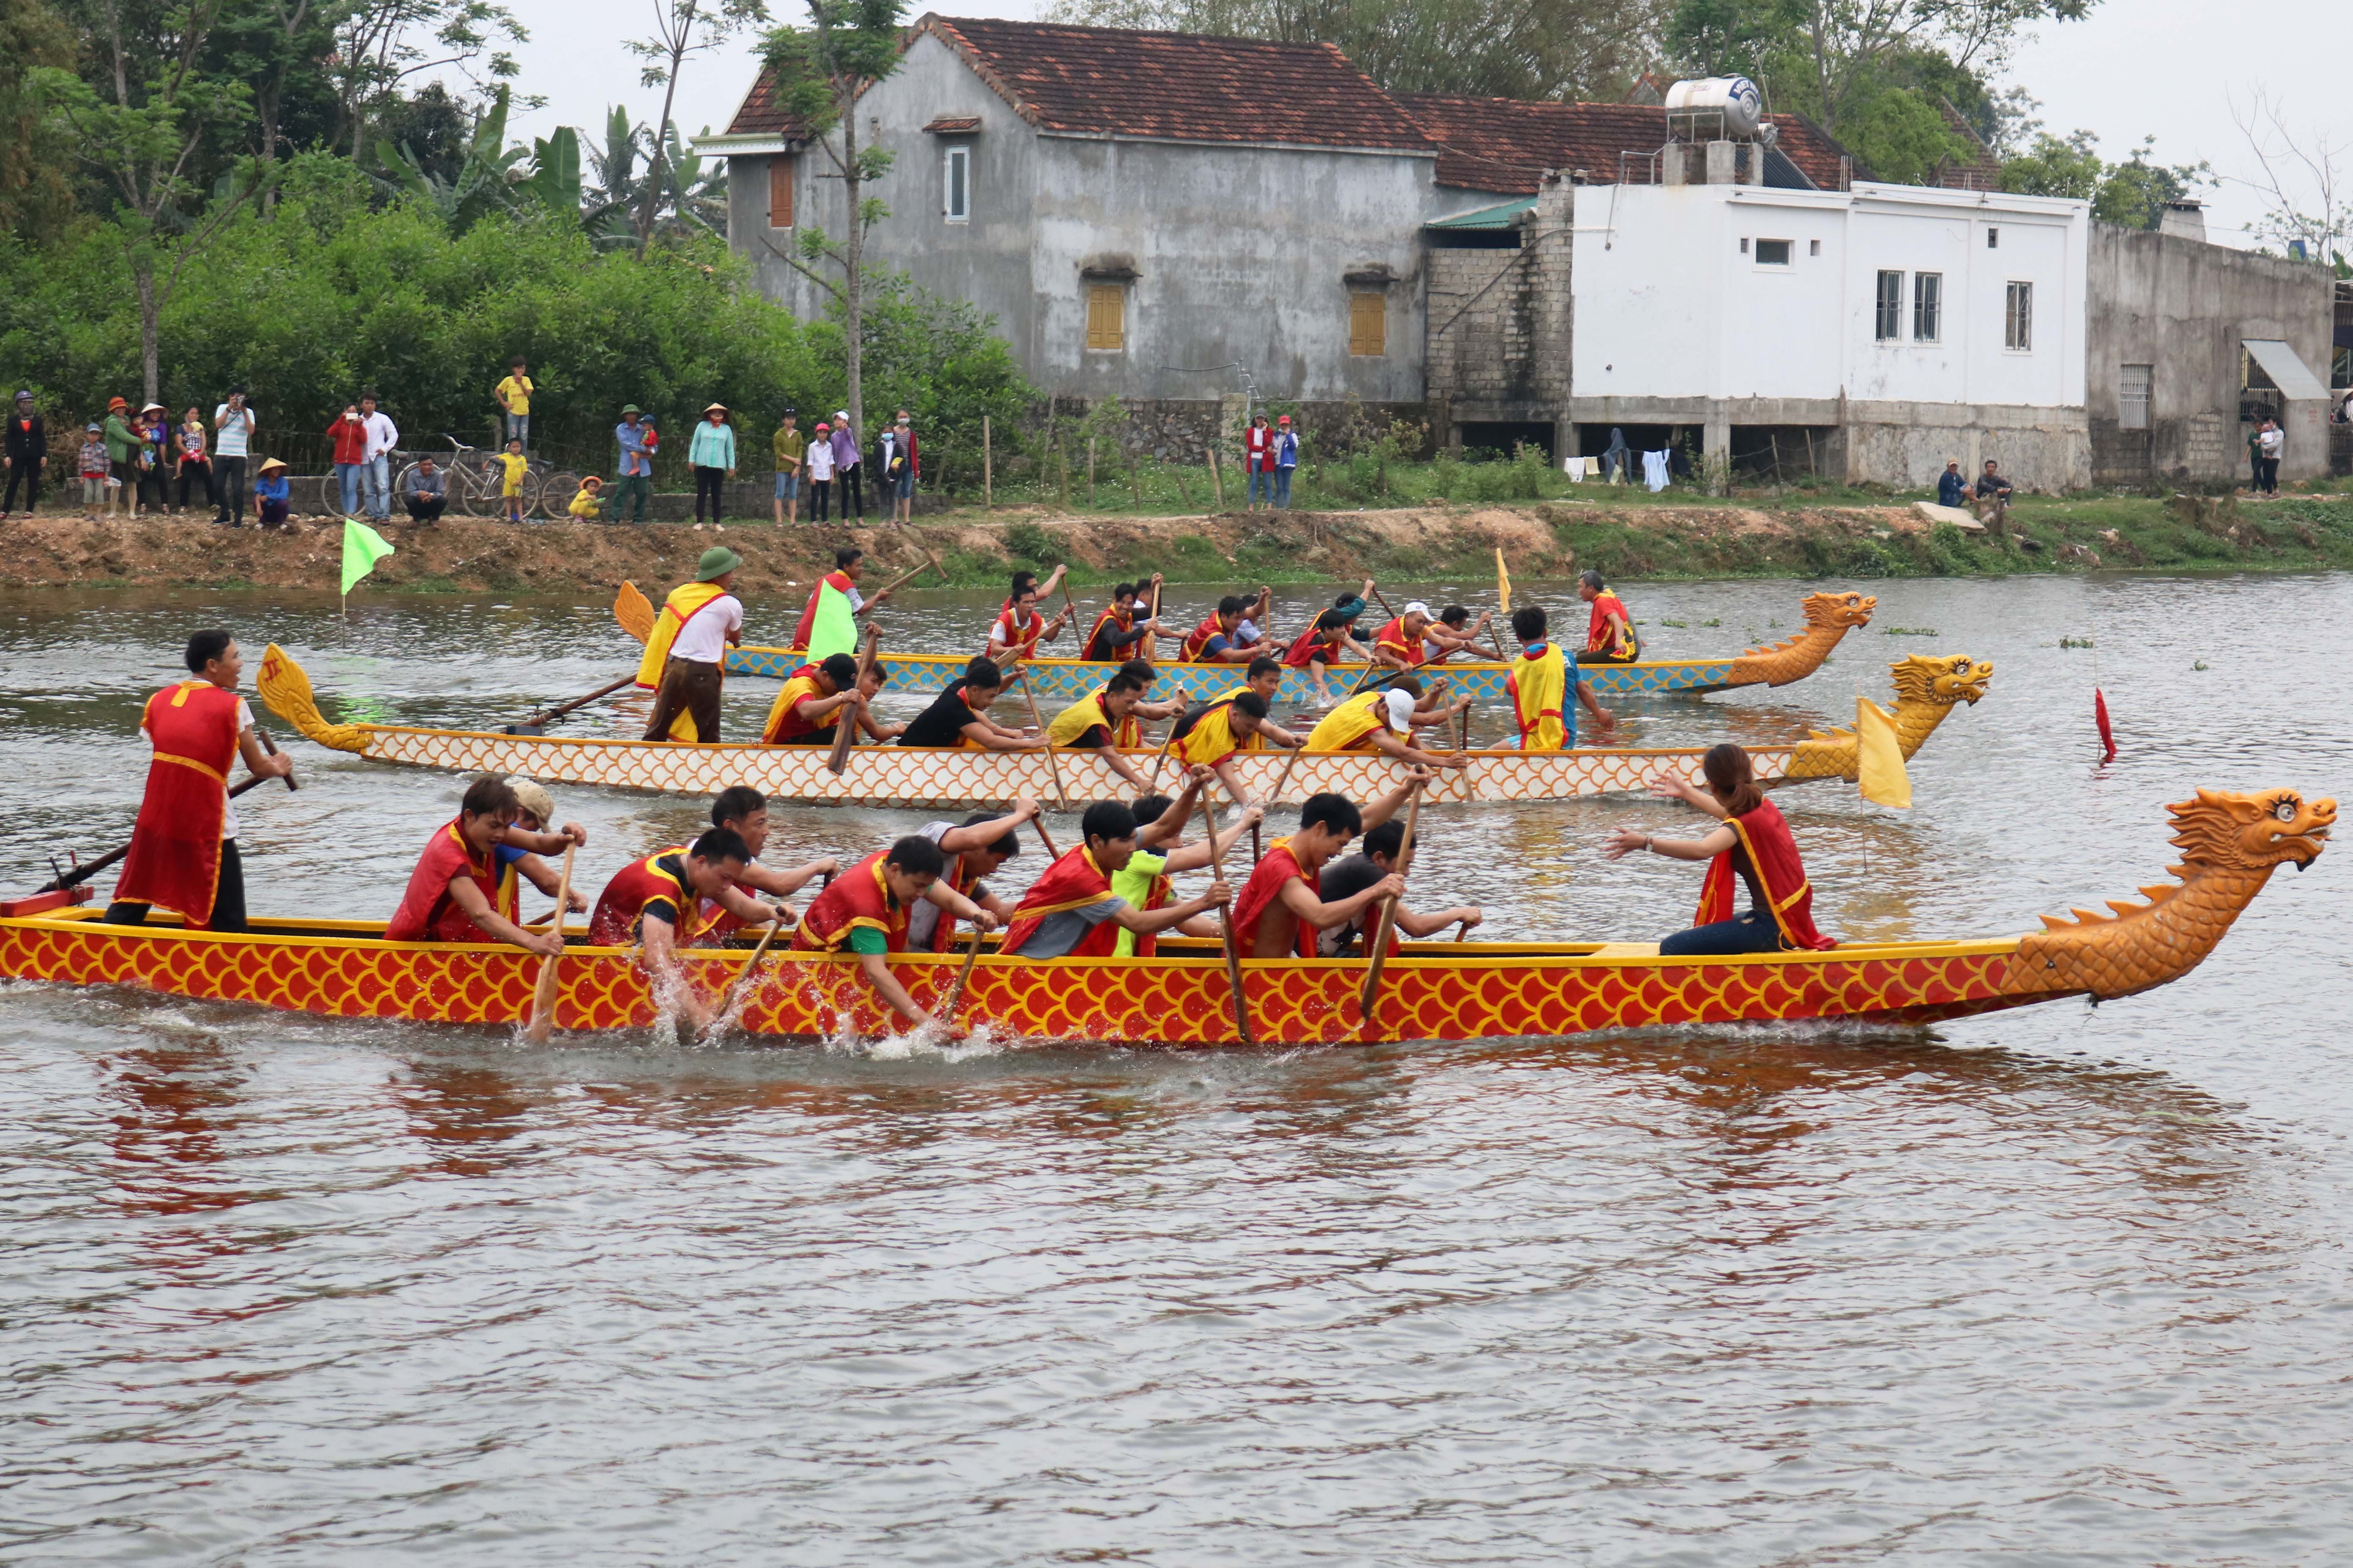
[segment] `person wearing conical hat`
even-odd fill
[[[274,458],[263,461],[258,468],[253,488],[258,524],[263,526],[285,526],[290,515],[290,482],[287,477],[288,465]]]
[[[696,578],[670,594],[648,638],[636,685],[656,690],[655,710],[642,739],[712,742],[719,740],[725,648],[741,641],[745,611],[730,589],[743,558],[729,547],[714,544],[699,558]]]
[[[722,521],[724,480],[733,479],[737,465],[734,433],[727,419],[727,408],[715,401],[703,410],[703,420],[695,426],[688,456],[696,481],[695,521],[704,521],[705,497],[709,500],[711,522]]]

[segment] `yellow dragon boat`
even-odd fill
[[[2336,805],[2276,788],[2253,795],[2206,790],[2171,807],[2178,882],[2142,889],[2147,903],[2112,902],[2113,917],[2079,910],[2029,936],[1847,945],[1829,951],[1688,959],[1661,957],[1654,943],[1409,943],[1387,966],[1370,1017],[1360,1009],[1363,960],[1248,961],[1241,965],[1243,995],[1256,1041],[1263,1046],[1523,1037],[1566,1037],[1594,1030],[1834,1018],[1917,1025],[2079,995],[2112,1001],[2176,980],[2200,963],[2281,864],[2307,865],[2324,850]],[[517,1025],[528,1017],[541,960],[510,947],[385,942],[380,924],[301,920],[261,921],[246,935],[190,931],[174,925],[106,926],[90,908],[0,920],[0,977],[80,985],[105,984],[331,1016],[484,1026]],[[1024,1039],[1208,1047],[1238,1042],[1231,983],[1216,944],[1175,942],[1155,958],[1041,963],[987,954],[976,963],[955,1021]],[[772,954],[744,1000],[738,1025],[754,1037],[813,1041],[890,1026],[849,955]],[[572,1031],[638,1028],[654,1022],[658,1007],[632,950],[572,945],[560,967],[554,1024]],[[959,959],[928,954],[893,958],[892,968],[920,1005],[936,1006],[951,984]],[[690,950],[681,960],[702,994],[715,996],[748,963],[743,951]]]
[[[1052,802],[1060,791],[1072,804],[1131,799],[1137,792],[1092,752],[1009,752],[871,746],[852,747],[843,773],[829,772],[826,748],[723,742],[706,744],[328,722],[321,712],[307,674],[282,648],[271,644],[256,684],[268,706],[308,739],[328,748],[385,762],[459,771],[524,773],[541,780],[702,795],[748,784],[776,801],[936,807],[980,806],[1029,796]],[[1527,802],[1641,791],[1653,773],[1672,772],[1697,784],[1702,749],[1588,749],[1556,752],[1470,751],[1465,768],[1443,773],[1427,795],[1433,802]],[[1282,783],[1282,801],[1299,801],[1325,791],[1368,800],[1394,786],[1404,765],[1369,751],[1307,752],[1284,778],[1288,752],[1238,752],[1232,768],[1243,787],[1263,800]],[[1912,656],[1891,665],[1897,698],[1892,718],[1907,763],[1958,701],[1975,704],[1983,695],[1993,667],[1964,656]],[[1858,777],[1858,745],[1853,732],[1838,729],[1790,745],[1748,747],[1758,778],[1769,784]],[[1156,753],[1140,749],[1124,754],[1148,777]]]
[[[1783,686],[1815,673],[1849,630],[1870,624],[1876,598],[1851,591],[1810,593],[1802,603],[1804,630],[1778,643],[1733,657],[1580,666],[1580,678],[1599,695],[1696,694],[1753,685]],[[1118,665],[1039,657],[1025,664],[1039,700],[1065,703],[1081,700],[1103,686]],[[1507,664],[1467,659],[1433,667],[1456,690],[1483,700],[1504,700]],[[887,660],[914,689],[935,692],[961,675],[969,656],[891,654]],[[804,652],[777,647],[743,646],[728,650],[726,674],[782,679],[807,661]],[[1232,664],[1155,663],[1170,685],[1196,694],[1224,688],[1237,678]],[[657,608],[633,583],[623,582],[613,606],[617,623],[640,644],[650,635]],[[1311,680],[1304,670],[1287,670],[1276,700],[1304,703],[1314,698]]]

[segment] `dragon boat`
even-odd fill
[[[523,773],[549,783],[587,784],[700,795],[748,784],[776,801],[895,806],[973,807],[1034,796],[1079,804],[1132,798],[1137,792],[1093,752],[986,751],[871,745],[853,747],[842,773],[831,773],[826,748],[723,742],[693,743],[329,722],[322,713],[305,671],[274,643],[263,660],[256,686],[269,708],[312,742],[374,760],[458,771]],[[1465,768],[1443,773],[1427,794],[1432,802],[1527,802],[1642,790],[1653,773],[1668,772],[1699,784],[1702,749],[1591,749],[1563,751],[1472,750]],[[1230,765],[1240,784],[1258,797],[1298,802],[1323,791],[1369,800],[1395,785],[1405,765],[1374,752],[1307,752],[1287,771],[1285,751],[1237,752]],[[1907,763],[1958,701],[1975,704],[1983,695],[1993,667],[1964,656],[1911,656],[1891,666],[1898,698],[1892,718]],[[1790,745],[1748,747],[1757,777],[1769,785],[1858,777],[1858,742],[1852,731],[1837,729]],[[1154,751],[1125,752],[1139,773],[1155,771]]]
[[[2112,902],[2113,917],[2078,910],[2028,936],[1852,944],[1826,951],[1691,959],[1662,957],[1652,943],[1404,943],[1367,1017],[1360,1001],[1364,960],[1245,961],[1241,990],[1256,1043],[1266,1046],[1496,1037],[1566,1037],[1594,1030],[1820,1018],[1920,1025],[2073,996],[2116,1000],[2176,980],[2200,963],[2281,864],[2309,865],[2325,848],[2336,805],[2276,788],[2253,795],[2205,790],[2170,808],[2179,882],[2142,889],[2147,903]],[[219,934],[167,925],[108,926],[84,907],[0,920],[0,977],[80,985],[105,984],[322,1016],[496,1026],[527,1018],[541,960],[510,947],[385,942],[380,924],[305,920],[261,920],[248,934]],[[975,963],[955,1022],[1024,1039],[1184,1047],[1237,1043],[1231,980],[1216,944],[1175,940],[1155,958],[1039,962],[987,954]],[[754,1037],[817,1041],[889,1026],[849,955],[772,954],[745,995],[737,1026]],[[638,1028],[654,1022],[658,1008],[632,950],[591,946],[568,936],[553,1023],[571,1031]],[[926,953],[890,961],[919,1005],[938,1005],[961,961]],[[714,996],[754,955],[707,948],[681,954],[695,984]]]
[[[1816,592],[1803,600],[1804,630],[1777,644],[1726,658],[1580,665],[1579,676],[1598,695],[1697,694],[1752,685],[1784,686],[1815,673],[1850,629],[1870,624],[1876,598],[1851,592]],[[1039,701],[1077,701],[1101,688],[1117,669],[1116,664],[1039,658],[1025,664]],[[961,675],[969,656],[909,654],[891,651],[886,660],[913,689],[935,692]],[[775,647],[744,646],[728,650],[726,673],[783,679],[807,661],[805,652]],[[1508,666],[1499,662],[1462,661],[1430,667],[1461,691],[1483,700],[1504,700]],[[1238,679],[1234,665],[1155,662],[1164,678],[1192,693],[1222,689]],[[655,623],[656,608],[632,583],[623,582],[613,607],[619,625],[642,645]],[[1306,671],[1289,670],[1276,700],[1307,702],[1315,695]],[[1348,676],[1336,678],[1345,692]]]

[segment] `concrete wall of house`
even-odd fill
[[[1428,325],[1425,352],[1428,395],[1443,405],[1449,426],[1484,423],[1551,423],[1556,426],[1554,451],[1566,454],[1570,433],[1561,428],[1568,399],[1574,312],[1571,282],[1574,252],[1570,219],[1574,185],[1554,177],[1540,190],[1536,205],[1520,217],[1520,248],[1455,248],[1424,241]],[[1435,433],[1441,443],[1459,444],[1455,428]]]
[[[2248,339],[2284,340],[2316,376],[2326,379],[2332,332],[2332,280],[2327,269],[2251,254],[2192,238],[2098,224],[2090,232],[2091,294],[2087,323],[2087,407],[2098,483],[2136,484],[2173,480],[2227,480],[2246,478],[2245,431],[2241,420],[2242,345]],[[2283,479],[2314,478],[2327,470],[2326,429],[2290,421],[2282,462]],[[2150,395],[2146,429],[2125,429],[2120,422],[2123,366],[2148,365]]]
[[[2089,482],[2089,441],[2083,406],[2086,203],[1864,184],[1849,193],[1705,184],[1579,188],[1577,194],[1571,418],[1583,425],[1702,425],[1710,454],[1729,450],[1732,427],[1838,426],[1846,478],[1905,485],[1932,484],[1948,458],[1996,458],[2016,484],[2057,491]],[[1900,335],[1881,341],[1875,309],[1880,271],[1904,275]],[[1941,279],[1941,319],[1930,342],[1914,336],[1914,300],[1923,272]],[[2011,281],[2031,284],[2032,322],[2024,348],[2007,346],[2006,309]],[[1786,242],[1787,263],[1760,253],[1758,241]]]
[[[1210,398],[1242,385],[1239,373],[1206,367],[1246,365],[1261,397],[1419,402],[1424,325],[1417,232],[1426,218],[1460,205],[1436,197],[1433,155],[1040,136],[937,38],[923,35],[909,49],[900,71],[860,101],[863,139],[893,153],[892,169],[871,188],[892,210],[869,236],[869,261],[991,314],[1032,382],[1044,390],[1089,397]],[[753,259],[762,289],[806,317],[821,308],[821,296],[764,246],[766,161],[733,159],[733,246]],[[1088,268],[1123,263],[1134,270],[1124,281],[1126,346],[1117,352],[1086,349],[1087,272]],[[802,153],[800,220],[843,233],[843,189],[821,153]],[[1350,354],[1350,294],[1363,289],[1386,298],[1386,353]],[[953,146],[970,148],[970,219],[951,223],[944,205],[944,161]],[[927,136],[921,128],[939,116],[979,115],[977,133]],[[1346,275],[1387,269],[1387,288],[1348,282]]]

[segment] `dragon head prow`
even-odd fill
[[[1899,703],[1910,700],[1948,707],[1960,700],[1974,705],[1983,697],[1994,668],[1989,661],[1978,660],[1965,655],[1948,656],[1912,655],[1891,665],[1891,671]]]
[[[2200,788],[2193,799],[2168,805],[2175,832],[2171,841],[2182,853],[2184,870],[2204,868],[2259,871],[2287,862],[2303,868],[2319,857],[2332,830],[2337,810],[2333,797],[2307,803],[2297,791],[2282,787],[2251,794]]]
[[[1810,627],[1846,629],[1869,625],[1877,603],[1875,597],[1851,591],[1810,593],[1805,597],[1802,605],[1805,621]]]

